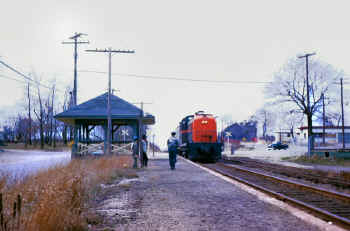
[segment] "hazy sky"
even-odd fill
[[[36,0],[30,1],[2,0],[0,16],[1,24],[0,59],[26,74],[35,70],[44,82],[55,77],[62,92],[73,80],[73,46],[60,44],[76,32],[86,33],[90,44],[79,46],[78,70],[108,71],[108,59],[106,54],[85,52],[85,49],[106,48],[135,50],[136,54],[117,54],[113,56],[112,73],[162,77],[227,81],[271,81],[273,75],[289,58],[305,52],[318,52],[316,57],[350,74],[350,58],[349,1],[274,1],[270,0],[258,1],[226,1],[186,0],[168,1],[164,0],[128,1],[113,0],[107,1],[65,1]],[[129,102],[152,102],[144,106],[145,110],[157,116],[154,128],[159,143],[164,144],[166,138],[184,116],[202,110],[220,116],[227,114],[232,115],[232,120],[242,121],[254,113],[263,103],[263,84],[246,84],[216,83],[147,79],[124,75],[112,77],[112,87],[120,91],[116,94]],[[108,78],[106,74],[78,72],[78,102],[80,103],[103,93],[107,88]],[[2,120],[8,116],[23,98],[23,84],[0,77],[0,115]],[[24,79],[0,66],[0,75],[20,79]]]

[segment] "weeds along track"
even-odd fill
[[[251,170],[237,166],[227,164],[220,162],[222,163],[210,164],[202,164],[203,167],[210,169],[220,174],[248,185],[273,196],[281,200],[306,210],[327,221],[331,221],[350,230],[350,195],[310,186],[304,184]]]

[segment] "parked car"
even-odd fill
[[[288,144],[284,144],[280,142],[278,142],[276,143],[270,144],[268,147],[268,149],[279,150],[284,149],[284,150],[288,149],[289,145],[288,147]]]

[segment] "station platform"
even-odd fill
[[[176,164],[176,170],[170,170],[168,158],[168,153],[149,153],[149,161],[148,168],[137,169],[138,179],[131,182],[127,192],[127,198],[132,198],[137,202],[133,208],[135,212],[134,218],[124,224],[118,224],[115,230],[238,230],[242,231],[263,230],[343,230],[328,223],[287,205],[280,201],[271,198],[244,185],[216,175],[187,160],[180,157]]]

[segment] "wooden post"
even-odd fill
[[[78,135],[77,133],[78,129],[78,125],[76,123],[74,124],[73,133],[74,133],[73,138],[74,141],[72,146],[71,153],[71,157],[72,159],[76,157],[78,150]]]
[[[155,142],[154,144],[155,140],[155,134],[153,134],[153,146],[152,144],[153,148],[153,158],[154,156]]]
[[[138,142],[139,154],[141,165],[139,166],[144,167],[143,164],[143,147],[142,143],[143,123],[143,102],[141,102],[141,109],[138,125]]]
[[[108,133],[107,129],[108,129],[106,125],[106,124],[103,125],[104,133],[104,153],[105,155],[108,154],[108,143],[107,139],[108,137],[107,133]]]

